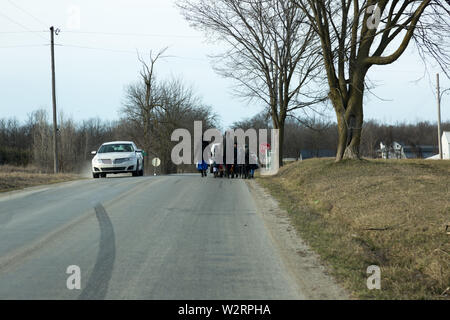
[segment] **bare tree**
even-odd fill
[[[30,143],[31,137],[31,126],[27,125],[21,125],[15,117],[11,119],[0,119],[0,165],[7,164],[26,166],[31,162],[32,152]]]
[[[229,49],[219,55],[215,56],[215,70],[225,77],[235,80],[237,84],[235,92],[238,96],[248,99],[257,99],[265,103],[268,112],[271,116],[274,128],[280,130],[280,161],[283,154],[284,126],[287,115],[301,108],[312,105],[322,100],[311,84],[318,73],[321,59],[317,54],[318,44],[316,36],[307,24],[308,20],[304,12],[288,0],[182,0],[177,3],[182,13],[192,26],[203,31],[228,44]]]
[[[231,128],[235,130],[237,129],[241,129],[245,130],[252,129],[258,130],[261,129],[265,129],[267,130],[271,128],[270,121],[270,115],[268,114],[260,113],[251,118],[244,119],[239,121],[235,121],[231,126]]]
[[[157,80],[155,69],[156,62],[161,58],[165,50],[161,50],[155,57],[151,53],[149,65],[139,57],[142,67],[139,81],[127,87],[125,101],[122,111],[124,116],[120,125],[139,145],[143,145],[147,154],[145,162],[149,163],[149,156],[160,158],[162,163],[161,168],[162,172],[167,173],[174,172],[175,168],[171,161],[171,152],[173,145],[171,138],[172,133],[175,129],[184,128],[193,133],[194,121],[203,121],[205,130],[209,128],[216,122],[216,117],[208,107],[204,106],[200,98],[196,96],[191,87],[187,86],[181,79],[173,79],[165,81]]]
[[[53,163],[52,152],[52,137],[51,128],[48,119],[48,113],[44,110],[37,110],[30,115],[30,120],[29,120],[32,124],[32,142],[31,142],[33,153],[33,159],[35,164],[40,168],[46,171],[50,170]]]
[[[138,59],[142,65],[142,69],[140,73],[140,81],[128,86],[126,90],[126,100],[122,112],[142,131],[142,137],[141,142],[147,154],[145,161],[148,163],[148,153],[150,149],[151,139],[151,127],[155,120],[154,114],[157,108],[161,106],[160,97],[160,90],[157,84],[155,68],[157,61],[164,56],[163,55],[167,48],[165,48],[154,55],[150,51],[150,59],[149,63],[144,60],[138,55]]]
[[[450,65],[450,51],[448,45],[450,25],[449,8],[445,2],[436,0],[340,0],[293,0],[307,15],[314,31],[321,40],[321,51],[329,87],[329,96],[337,116],[339,139],[336,160],[339,161],[345,158],[354,159],[360,158],[361,133],[363,126],[363,102],[365,90],[367,89],[366,76],[371,66],[392,64],[402,56],[413,39],[421,56],[435,58],[444,69]]]
[[[77,168],[79,159],[81,155],[76,147],[76,143],[77,129],[74,120],[70,118],[66,118],[62,110],[58,113],[59,117],[59,129],[58,134],[60,150],[59,153],[59,172],[74,172],[79,168]]]
[[[162,159],[162,171],[167,173],[177,171],[171,160],[171,151],[175,144],[171,142],[171,136],[174,130],[181,128],[188,129],[193,135],[194,129],[194,121],[202,121],[204,130],[211,128],[216,123],[216,116],[209,107],[204,106],[200,98],[194,92],[191,87],[185,84],[181,78],[173,78],[159,84],[160,88],[161,107],[157,111],[155,115],[155,121],[152,130],[153,141],[152,142],[152,149]]]

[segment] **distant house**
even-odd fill
[[[380,148],[378,151],[378,157],[385,159],[426,159],[434,156],[439,153],[437,146],[431,146],[421,145],[411,146],[396,142],[393,142],[392,145],[388,146],[380,142]]]
[[[305,160],[313,158],[324,158],[335,157],[336,155],[336,151],[334,150],[320,149],[318,150],[301,150],[300,153],[300,160]]]

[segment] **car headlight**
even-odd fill
[[[93,164],[102,164],[102,161],[100,159],[94,158],[93,160]]]

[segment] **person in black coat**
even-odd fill
[[[245,180],[246,179],[249,177],[250,165],[250,156],[249,147],[247,144],[245,147],[245,162],[242,167],[242,176]]]

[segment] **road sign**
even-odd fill
[[[152,161],[152,165],[155,167],[159,167],[161,164],[161,160],[158,158],[154,158]]]

